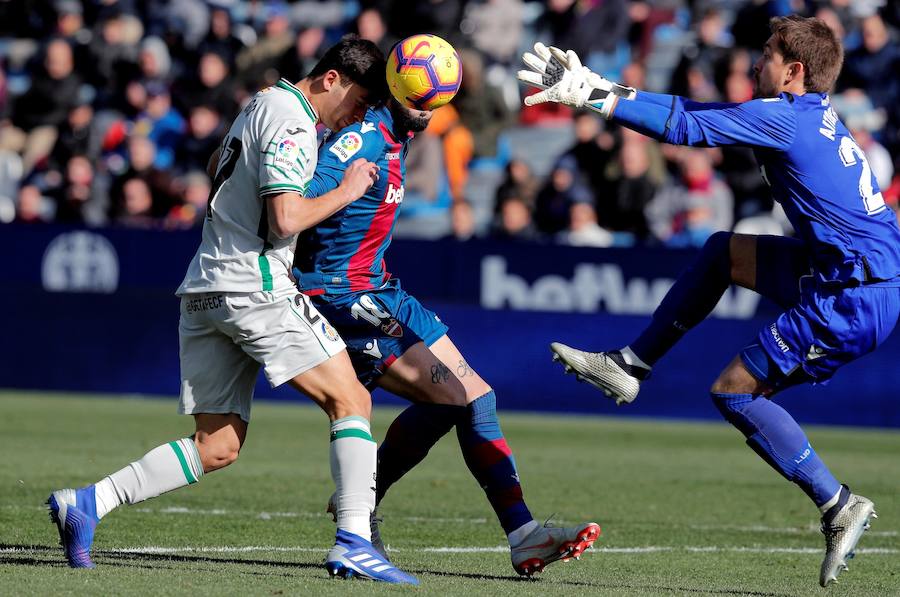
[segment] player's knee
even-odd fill
[[[717,392],[714,389],[711,393],[711,398],[714,405],[723,417],[729,422],[736,425],[743,421],[743,409],[751,403],[755,398],[752,394],[746,393],[739,393]]]
[[[362,416],[369,420],[371,416],[371,394],[359,383],[353,378],[353,383],[341,384],[337,387],[329,388],[326,392],[324,404],[324,409],[331,419],[335,420],[350,416]]]
[[[235,439],[214,439],[209,437],[199,439],[196,443],[199,455],[205,472],[209,472],[223,468],[233,463],[238,459],[241,446],[239,441]]]
[[[726,276],[730,279],[731,269],[731,265],[730,244],[733,233],[726,231],[717,231],[708,238],[701,250],[699,259],[704,262],[719,275]]]

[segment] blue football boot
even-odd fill
[[[65,555],[70,567],[75,568],[94,568],[95,566],[90,557],[90,551],[93,541],[95,528],[99,520],[96,513],[95,487],[92,485],[81,489],[64,489],[53,492],[47,500],[50,518],[57,526],[60,538],[60,542],[64,549]]]
[[[418,579],[394,567],[389,560],[381,555],[370,542],[357,535],[338,528],[335,544],[328,553],[325,564],[330,575],[347,579],[355,577],[398,584],[406,584],[419,585]]]

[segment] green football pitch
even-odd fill
[[[240,461],[228,469],[206,476],[196,485],[111,514],[98,526],[94,547],[95,571],[67,569],[43,503],[51,489],[88,484],[121,467],[157,445],[192,433],[192,419],[175,415],[176,400],[7,392],[0,394],[0,437],[4,457],[0,464],[0,595],[307,595],[409,593],[436,595],[853,595],[900,595],[900,438],[896,432],[815,427],[808,430],[814,446],[841,479],[875,501],[880,517],[861,541],[857,556],[836,586],[821,590],[816,581],[824,544],[816,511],[801,492],[765,466],[728,425],[591,417],[572,417],[502,413],[503,429],[515,453],[526,497],[535,517],[563,525],[594,519],[603,529],[602,537],[580,561],[553,564],[534,580],[518,579],[512,570],[504,537],[483,495],[463,464],[453,433],[441,441],[422,464],[390,490],[382,505],[383,533],[396,565],[420,577],[420,588],[328,579],[321,563],[333,537],[334,525],[324,511],[331,487],[328,459],[328,428],[323,413],[307,405],[259,402]],[[376,406],[375,437],[382,437],[396,410]]]

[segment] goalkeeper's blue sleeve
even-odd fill
[[[622,100],[617,103],[611,120],[667,143],[704,147],[735,145],[786,150],[793,142],[796,131],[796,116],[789,104],[793,99],[789,94],[741,103],[704,103],[691,101],[679,96],[639,92],[634,100]]]

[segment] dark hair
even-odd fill
[[[840,72],[843,61],[843,48],[841,43],[823,20],[815,18],[806,18],[796,15],[783,17],[774,17],[769,21],[776,49],[781,53],[785,62],[799,62],[803,64],[805,72],[804,85],[807,92],[826,93],[832,88]]]
[[[355,83],[369,90],[369,98],[370,104],[387,98],[388,89],[385,76],[386,64],[382,51],[372,42],[361,38],[356,35],[351,34],[343,36],[340,41],[326,51],[324,55],[309,73],[307,77],[312,78],[324,75],[328,70],[335,70],[340,74],[346,85]]]

